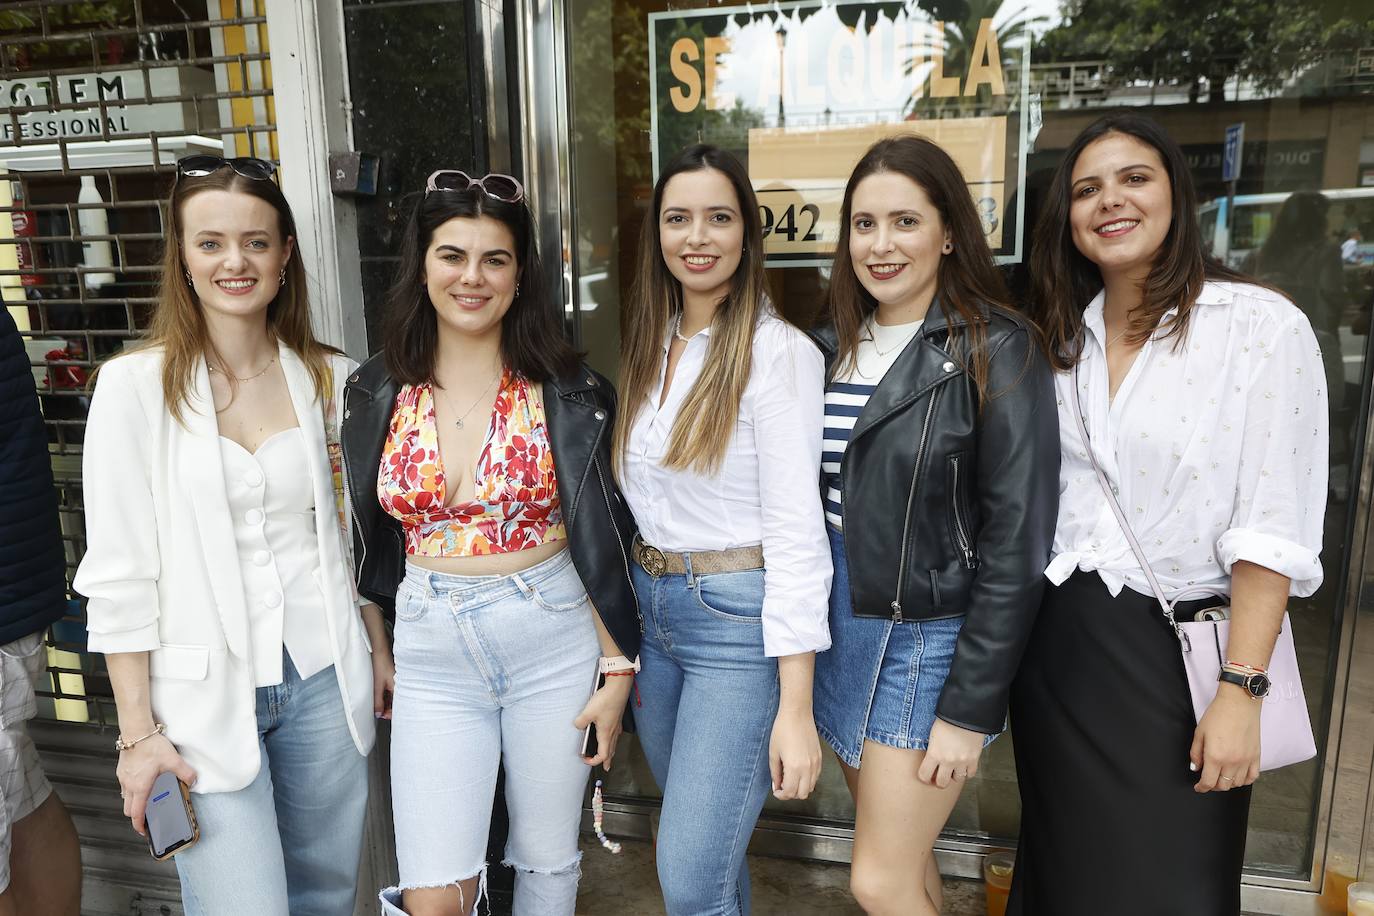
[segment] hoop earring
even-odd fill
[[[953,246],[951,242],[946,241],[943,246],[943,253],[948,254],[953,251]]]

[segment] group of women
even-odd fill
[[[1033,240],[1031,302],[1013,307],[959,169],[938,145],[910,134],[879,141],[859,161],[845,188],[824,323],[807,336],[769,298],[757,204],[746,172],[729,152],[695,145],[662,169],[644,220],[622,339],[619,392],[571,350],[542,279],[531,214],[514,177],[435,171],[405,228],[380,352],[359,368],[312,336],[292,217],[265,161],[183,159],[172,194],[163,286],[148,344],[100,369],[86,436],[87,551],[75,587],[89,597],[90,649],[106,654],[121,726],[118,780],[137,831],[154,776],[169,769],[192,787],[202,838],[176,856],[187,913],[342,914],[353,910],[374,716],[392,719],[392,793],[400,882],[380,893],[384,913],[470,914],[482,896],[491,799],[503,764],[519,916],[574,913],[579,871],[578,832],[590,765],[612,766],[627,709],[664,798],[655,858],[667,913],[750,913],[746,846],[766,798],[807,798],[830,745],[856,802],[851,890],[867,913],[938,914],[942,891],[931,848],[985,748],[1013,717],[1023,817],[1011,913],[1088,916],[1107,898],[1123,913],[1236,914],[1251,784],[1258,774],[1260,700],[1228,682],[1198,722],[1174,639],[1093,469],[1100,463],[1169,599],[1200,590],[1231,597],[1230,670],[1263,673],[1287,598],[1318,587],[1327,434],[1321,357],[1308,320],[1284,297],[1204,258],[1187,164],[1175,143],[1146,118],[1112,115],[1083,131],[1055,173]]]

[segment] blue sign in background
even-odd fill
[[[1223,152],[1222,171],[1222,180],[1227,182],[1239,180],[1242,161],[1242,150],[1244,139],[1244,123],[1230,125],[1226,128]]]

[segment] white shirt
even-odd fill
[[[709,327],[690,338],[680,358],[665,402],[659,407],[670,334],[663,344],[664,357],[658,381],[634,419],[623,464],[623,491],[646,544],[677,553],[762,545],[766,569],[762,621],[766,656],[781,656],[829,649],[828,598],[832,567],[818,490],[823,421],[824,360],[818,348],[800,331],[768,312],[759,322],[753,339],[751,372],[723,464],[714,476],[663,467],[667,443],[678,413],[701,372],[709,342]]]
[[[843,457],[856,421],[881,380],[920,329],[924,321],[918,321],[886,326],[879,324],[871,314],[865,324],[865,336],[860,339],[855,352],[855,365],[846,376],[834,378],[825,390],[825,423],[821,469],[826,483],[824,506],[826,522],[839,530],[843,529],[842,514],[843,497],[839,477]]]
[[[1094,451],[1167,597],[1202,597],[1204,591],[1228,595],[1232,564],[1243,559],[1291,578],[1291,595],[1308,596],[1320,586],[1323,574],[1319,556],[1327,491],[1328,414],[1321,354],[1307,317],[1278,293],[1247,284],[1207,282],[1194,308],[1187,339],[1176,352],[1173,340],[1148,340],[1109,404],[1102,292],[1083,313],[1088,336],[1078,371],[1078,394]],[[1059,585],[1077,569],[1097,572],[1114,596],[1125,585],[1145,595],[1152,594],[1089,463],[1073,414],[1073,372],[1056,375],[1061,449],[1060,506],[1048,579]]]
[[[282,646],[286,647],[301,679],[306,679],[334,663],[328,642],[323,595],[314,574],[320,565],[314,497],[306,467],[307,455],[299,426],[271,435],[252,455],[232,439],[220,437],[226,489],[249,619],[249,647],[255,687],[282,684]]]

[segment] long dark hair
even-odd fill
[[[397,275],[387,295],[383,331],[385,364],[392,377],[403,384],[421,384],[432,381],[437,355],[437,316],[424,282],[424,258],[437,228],[452,219],[489,217],[502,223],[513,236],[519,284],[515,299],[501,322],[501,356],[506,367],[537,383],[566,374],[576,368],[579,358],[566,338],[559,310],[544,286],[533,220],[526,204],[500,201],[475,188],[465,191],[436,191],[420,198],[414,206],[402,236]]]
[[[989,355],[986,351],[986,320],[981,306],[993,306],[1012,312],[1004,280],[996,267],[965,179],[956,164],[938,144],[914,134],[879,140],[864,154],[848,179],[843,198],[828,303],[829,316],[834,324],[839,348],[834,371],[841,372],[853,365],[865,318],[876,309],[877,303],[855,274],[849,250],[853,196],[860,182],[871,175],[888,172],[904,175],[920,187],[938,211],[954,250],[941,257],[937,271],[937,296],[947,315],[957,314],[968,323],[964,330],[951,325],[949,332],[950,350],[964,361],[982,400],[987,394]]]
[[[731,184],[737,197],[744,230],[742,254],[728,292],[714,313],[704,366],[677,415],[667,444],[665,466],[677,469],[693,468],[708,475],[720,467],[733,432],[743,392],[749,380],[754,329],[766,302],[763,238],[756,197],[745,168],[733,154],[714,146],[698,144],[682,150],[666,167],[656,182],[650,206],[641,225],[636,276],[625,307],[621,343],[621,406],[614,442],[614,459],[619,468],[634,418],[660,375],[663,342],[673,319],[683,308],[682,288],[666,267],[659,236],[659,220],[665,186],[678,174],[711,168],[723,174]]]
[[[1185,156],[1177,143],[1154,121],[1141,115],[1126,113],[1104,116],[1087,127],[1073,140],[1056,170],[1035,231],[1031,261],[1034,313],[1048,340],[1051,364],[1057,369],[1068,370],[1078,361],[1082,344],[1083,310],[1104,285],[1099,268],[1076,248],[1070,224],[1073,170],[1080,155],[1090,144],[1112,133],[1130,136],[1153,148],[1159,155],[1171,184],[1172,222],[1145,282],[1141,304],[1130,311],[1126,341],[1141,345],[1162,325],[1162,340],[1172,339],[1176,347],[1185,339],[1194,304],[1206,280],[1213,279],[1250,282],[1246,276],[1204,256],[1201,231],[1196,220],[1197,196]],[[1175,315],[1160,325],[1169,309],[1177,309]]]

